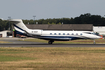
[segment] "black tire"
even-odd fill
[[[55,41],[51,40],[47,43],[49,44],[53,44],[53,42]]]
[[[52,44],[51,40],[50,42],[49,40],[48,44]]]

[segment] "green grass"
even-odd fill
[[[26,60],[31,60],[33,58],[25,57],[20,56],[22,57],[16,56],[4,55],[0,55],[0,62],[9,61],[13,61]]]
[[[8,47],[10,48],[2,48],[4,47],[0,48],[0,70],[105,70],[105,48],[103,47],[58,47],[60,48],[56,47],[22,47],[14,48]]]
[[[8,61],[12,61],[25,60],[30,60],[35,58],[26,57],[19,55],[16,54],[25,54],[23,53],[27,54],[25,53],[31,53],[26,51],[25,51],[21,49],[10,48],[6,49],[8,48],[0,48],[0,62]]]
[[[0,43],[9,43],[11,42],[0,41]]]

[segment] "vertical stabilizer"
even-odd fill
[[[20,30],[25,31],[29,29],[25,26],[25,25],[21,19],[10,19],[9,21],[13,23],[14,27],[18,28]]]

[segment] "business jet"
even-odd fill
[[[32,37],[40,39],[48,40],[48,44],[53,44],[54,41],[67,41],[71,40],[84,39],[93,39],[93,40],[101,38],[100,36],[93,32],[89,31],[64,31],[60,30],[62,31],[56,30],[49,30],[35,29],[30,29],[26,27],[21,19],[10,19],[9,22],[10,20],[13,24],[16,31],[22,34],[25,34]]]

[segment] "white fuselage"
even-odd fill
[[[65,31],[51,30],[29,30],[28,33],[34,36],[38,35],[39,38],[44,39],[51,40],[49,39],[58,40],[69,40],[82,39],[97,39],[101,37],[97,35],[90,31]]]

